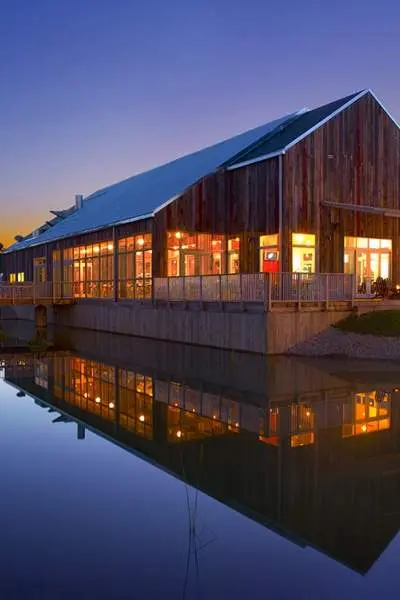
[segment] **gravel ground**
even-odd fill
[[[392,337],[358,334],[349,332],[345,332],[335,328],[329,328],[329,329],[306,341],[298,344],[288,351],[288,354],[303,356],[338,356],[350,358],[365,359],[392,360],[400,361],[400,337]]]

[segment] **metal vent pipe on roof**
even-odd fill
[[[75,206],[77,210],[81,209],[83,205],[83,195],[81,194],[76,194],[75,197]]]

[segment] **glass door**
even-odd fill
[[[182,253],[183,265],[182,271],[184,276],[194,276],[198,274],[198,262],[196,259],[196,255],[184,252]]]
[[[362,285],[368,275],[368,267],[369,269],[368,260],[368,256],[366,252],[357,249],[356,260],[356,271],[357,285]]]

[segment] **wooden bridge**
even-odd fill
[[[72,296],[66,297],[63,292],[61,284],[54,284],[50,281],[46,282],[38,283],[29,282],[12,284],[0,282],[0,305],[34,305],[71,304],[74,300]]]

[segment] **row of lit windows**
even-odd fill
[[[231,274],[240,272],[240,238],[216,234],[192,233],[177,231],[167,233],[167,275],[171,277],[184,276]],[[63,250],[64,265],[62,275],[65,295],[72,294],[76,297],[99,297],[110,298],[114,296],[114,242],[107,241]],[[152,297],[152,234],[139,234],[118,240],[118,298],[143,299]],[[346,236],[344,240],[345,249],[344,260],[344,273],[357,273],[362,280],[367,275],[389,277],[392,243],[391,239],[359,238]],[[299,233],[292,233],[292,272],[313,273],[316,268],[316,238],[315,234]],[[260,272],[278,272],[280,268],[279,234],[270,234],[259,236]],[[46,258],[34,258],[34,281],[39,283],[46,280]],[[53,279],[57,282],[61,277],[60,251],[54,251],[53,256]],[[9,283],[24,282],[26,275],[22,272],[9,274]],[[361,254],[357,263],[355,253],[359,251],[365,251],[365,255]]]
[[[193,439],[209,435],[220,435],[229,431],[238,432],[241,427],[258,434],[260,441],[277,446],[281,437],[281,406],[272,404],[268,410],[246,405],[219,395],[206,393],[177,382],[157,380],[143,374],[76,357],[54,359],[54,388],[56,395],[86,411],[96,414],[108,420],[119,421],[123,427],[150,438],[153,430],[154,400],[168,405],[167,416],[168,438],[172,440],[183,439]],[[391,392],[379,391],[369,391],[352,395],[350,403],[347,393],[342,399],[336,396],[329,401],[335,411],[336,417],[323,425],[320,421],[322,414],[327,417],[330,408],[324,402],[301,401],[284,405],[285,412],[289,417],[285,431],[292,447],[314,444],[317,428],[339,426],[343,437],[362,435],[389,429],[391,425]],[[36,384],[48,388],[48,360],[34,361],[33,377]]]
[[[197,233],[178,232],[167,232],[167,276],[183,276],[216,275],[224,273],[240,273],[240,240],[237,236],[226,239],[224,235]]]
[[[63,290],[65,295],[70,295],[81,298],[112,298],[115,292],[114,287],[114,244],[110,242],[98,242],[100,243],[65,249],[63,255]],[[152,298],[152,263],[151,234],[141,234],[118,240],[118,267],[119,271],[118,290],[118,297],[136,299]],[[61,271],[56,262],[53,266],[53,274],[60,277]],[[56,259],[60,260],[60,252],[53,254],[53,263]]]
[[[23,283],[25,280],[25,276],[24,272],[19,272],[17,273],[10,273],[9,278],[9,282],[12,283],[17,283],[15,282]]]
[[[142,234],[121,239],[118,241],[118,268],[119,272],[118,293],[119,298],[124,299],[151,299],[152,295],[152,238],[151,234]]]

